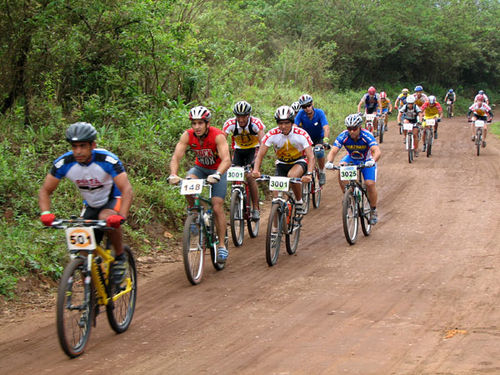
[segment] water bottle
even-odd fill
[[[210,222],[211,210],[209,209],[208,208],[207,212],[204,213],[203,218],[206,226],[208,227],[210,226]]]

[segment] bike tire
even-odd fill
[[[409,135],[407,135],[408,154],[408,160],[410,164],[412,163],[414,155],[413,154],[414,150],[413,149],[413,137]]]
[[[250,237],[253,238],[257,237],[259,232],[260,226],[260,220],[252,220],[251,215],[249,210],[249,214],[247,220],[247,227]],[[250,211],[253,207],[253,201],[251,195],[252,194],[248,194],[247,199],[249,201],[245,202],[244,201],[244,205],[249,207]]]
[[[450,118],[451,118],[451,106],[447,106],[447,117]]]
[[[433,141],[433,133],[432,129],[428,131],[427,130],[426,141],[426,156],[429,157],[431,156]]]
[[[87,273],[84,258],[74,258],[69,262],[65,268],[59,284],[58,290],[56,320],[57,332],[60,345],[63,350],[71,359],[79,356],[83,353],[90,336],[92,324],[95,312],[94,307],[95,301],[92,283],[85,286],[85,280]]]
[[[480,154],[480,150],[482,141],[482,131],[478,130],[477,132],[476,130],[476,141],[475,139],[477,151],[477,156],[481,155]]]
[[[348,243],[351,245],[355,244],[357,238],[358,230],[358,220],[357,205],[353,194],[351,189],[347,189],[344,194],[343,201],[343,209],[342,213],[344,234]]]
[[[305,215],[309,212],[310,206],[310,200],[311,194],[310,196],[311,190],[311,183],[306,183],[302,185],[303,192],[302,190],[302,194],[303,204],[304,215]]]
[[[232,241],[237,248],[243,244],[244,236],[244,203],[241,192],[237,190],[233,190],[231,197],[230,214],[230,222]]]
[[[214,247],[217,245],[211,246],[210,251],[211,260],[213,267],[218,271],[222,271],[225,267],[225,263],[221,263],[217,262],[216,255]],[[224,244],[226,249],[229,249],[228,245],[229,241],[227,227],[225,233]],[[215,233],[216,229],[215,227],[212,227],[212,233],[214,233],[214,244],[218,244],[219,243],[218,239],[218,235]]]
[[[286,250],[289,255],[295,254],[297,250],[300,237],[301,225],[300,218],[295,213],[288,228],[287,233],[285,237]]]
[[[269,217],[266,240],[266,261],[270,267],[275,265],[278,259],[281,242],[282,234],[283,236],[284,217],[284,213],[281,212],[281,208],[279,202],[272,205]],[[276,219],[277,224],[276,231],[273,231],[273,224]]]
[[[322,188],[319,184],[319,177],[315,170],[311,184],[311,195],[314,209],[315,208],[319,208],[321,201]]]
[[[379,119],[379,142],[380,144],[383,143],[385,125],[385,121],[381,119]]]
[[[204,262],[205,242],[202,225],[200,223],[202,212],[198,214],[189,214],[185,221],[183,235],[183,259],[185,272],[187,277],[191,284],[196,285],[200,283],[202,279]]]
[[[124,249],[127,259],[128,266],[124,282],[120,285],[113,287],[113,295],[115,295],[126,289],[130,281],[131,290],[108,304],[106,307],[108,321],[112,329],[117,333],[123,333],[129,328],[134,314],[136,304],[137,290],[137,275],[135,259],[133,254],[129,246],[125,245]]]
[[[362,192],[362,196],[361,201],[359,205],[359,210],[361,222],[361,225],[362,231],[365,236],[369,236],[371,233],[372,226],[370,222],[371,209],[367,194],[364,192]]]

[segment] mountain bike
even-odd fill
[[[123,282],[118,285],[111,282],[109,277],[114,259],[114,251],[111,250],[110,241],[105,241],[107,246],[103,247],[97,243],[94,230],[113,230],[106,226],[106,220],[88,220],[74,217],[70,219],[62,219],[56,220],[51,224],[52,228],[65,230],[70,260],[65,268],[59,284],[57,299],[56,317],[57,331],[59,342],[64,352],[71,358],[77,357],[83,353],[90,336],[91,327],[96,325],[96,319],[101,307],[105,307],[109,324],[116,333],[122,333],[128,329],[134,314],[137,292],[137,277],[135,260],[132,251],[128,246],[124,246],[124,250],[127,260],[127,270]]]
[[[212,264],[217,271],[221,270],[225,267],[225,263],[217,263],[217,247],[219,240],[215,225],[215,217],[212,207],[212,185],[203,179],[182,179],[177,187],[179,187],[181,195],[194,195],[194,206],[188,209],[187,216],[184,224],[183,237],[183,259],[185,272],[187,277],[191,284],[196,285],[200,283],[203,275],[205,249],[209,247]],[[224,240],[226,250],[228,247],[227,228]],[[208,195],[203,197],[202,193],[204,187],[208,187]]]
[[[373,124],[376,117],[376,114],[365,114],[365,129],[372,133],[373,134],[375,129]],[[376,136],[376,134],[373,135]]]
[[[320,204],[321,200],[321,193],[324,187],[319,184],[319,174],[320,172],[319,167],[316,161],[311,178],[311,182],[303,184],[303,211],[305,216],[309,211],[311,199],[314,208],[318,208]],[[329,149],[332,147],[328,144],[318,144],[314,146],[313,151],[315,155],[325,149]]]
[[[452,106],[453,102],[451,100],[447,100],[446,105],[447,103],[447,117],[450,118],[452,117]]]
[[[250,237],[255,238],[258,234],[260,226],[260,220],[252,220],[251,215],[253,204],[252,197],[249,190],[249,186],[245,179],[245,175],[250,172],[251,168],[249,165],[245,167],[230,167],[227,172],[227,180],[232,182],[231,191],[230,218],[230,223],[232,239],[235,246],[240,246],[243,244],[244,234],[244,224],[246,220],[248,230]]]
[[[364,168],[364,164],[355,165],[349,164],[347,165],[334,166],[335,169],[340,171],[340,180],[348,182],[344,189],[344,193],[342,205],[342,214],[344,235],[348,243],[352,245],[356,243],[358,232],[358,218],[361,225],[364,236],[370,236],[372,226],[370,223],[371,213],[371,209],[365,184],[364,184],[360,170]]]
[[[415,125],[416,124],[414,124],[410,122],[404,122],[402,126],[403,126],[403,131],[407,131],[406,138],[405,146],[408,153],[408,159],[409,163],[412,163],[414,159],[415,151],[415,147],[413,129]],[[420,128],[419,131],[420,133]]]
[[[379,139],[379,143],[383,143],[383,141],[385,130],[386,125],[385,122],[385,113],[383,113],[379,116],[378,123],[378,131],[377,131]]]
[[[266,242],[266,260],[269,266],[275,265],[278,259],[282,236],[285,235],[286,252],[291,255],[296,253],[300,236],[301,222],[303,215],[296,212],[296,201],[292,190],[290,192],[290,184],[293,183],[301,184],[301,178],[293,178],[263,175],[258,181],[269,181],[269,190],[278,192],[277,197],[273,198],[268,222]]]
[[[477,151],[477,156],[481,155],[480,154],[480,150],[482,145],[483,140],[482,138],[483,134],[483,130],[485,126],[485,121],[483,120],[476,120],[474,121],[475,131],[476,129],[475,138],[475,144]]]
[[[423,141],[426,152],[426,156],[429,157],[431,156],[433,142],[434,140],[434,127],[436,123],[440,121],[440,119],[438,118],[425,118],[425,123]]]

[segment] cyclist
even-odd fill
[[[264,126],[262,122],[259,118],[251,116],[252,107],[247,101],[238,101],[233,108],[233,112],[236,117],[228,119],[223,126],[223,130],[227,135],[232,134],[232,147],[234,151],[233,156],[232,165],[239,166],[253,165],[261,140],[264,135]],[[256,180],[250,174],[246,176],[252,200],[253,207],[252,214],[252,220],[256,221],[260,219],[258,190]]]
[[[170,164],[171,174],[168,179],[171,184],[178,184],[181,178],[177,175],[180,162],[184,155],[188,147],[196,154],[195,164],[187,173],[188,178],[194,178],[205,179],[212,185],[212,203],[218,237],[220,240],[217,252],[217,262],[222,263],[226,262],[228,255],[228,249],[225,248],[224,241],[227,225],[223,205],[227,189],[227,185],[226,172],[231,163],[229,149],[224,132],[216,127],[210,126],[211,112],[205,107],[201,106],[196,106],[189,111],[189,118],[191,122],[191,129],[185,130],[177,144]],[[186,195],[189,207],[193,207],[194,201],[193,196]]]
[[[438,123],[442,115],[442,107],[434,95],[430,95],[427,102],[424,103],[420,109],[423,113],[424,120],[421,126],[425,127],[426,125],[425,119],[435,118],[437,119],[436,123],[434,127],[434,139],[437,139],[438,135],[437,131],[438,129]],[[425,153],[425,146],[424,144],[423,149]]]
[[[487,121],[491,122],[493,117],[493,113],[489,105],[484,102],[484,95],[479,95],[475,97],[475,101],[469,108],[467,117],[471,123],[472,141],[475,141],[475,131],[474,120],[481,120],[485,121],[483,134],[483,138],[482,147],[486,147],[486,141],[485,141],[487,133]]]
[[[253,172],[253,176],[257,178],[261,176],[260,169],[264,156],[272,145],[277,155],[275,174],[277,176],[286,176],[292,178],[301,178],[303,183],[307,183],[311,181],[312,172],[314,168],[314,154],[312,148],[313,143],[308,133],[304,130],[294,125],[294,113],[292,108],[288,106],[281,106],[276,111],[274,116],[278,126],[268,131],[264,137],[256,159]],[[298,214],[303,214],[303,210],[302,187],[297,184],[292,184],[292,189],[296,198],[296,209]]]
[[[387,131],[388,129],[388,125],[387,127],[388,121],[388,116],[392,111],[392,104],[385,91],[380,92],[380,97],[381,107],[378,113],[380,116],[384,116],[385,121],[385,125],[384,130]]]
[[[376,140],[370,132],[365,129],[361,129],[361,125],[363,121],[362,117],[358,114],[350,114],[345,119],[345,125],[347,129],[340,133],[333,144],[327,158],[326,169],[332,169],[335,157],[343,145],[349,154],[342,158],[339,164],[360,164],[364,163],[365,167],[362,171],[363,176],[367,189],[371,209],[370,224],[375,225],[378,221],[378,217],[376,205],[378,196],[376,188],[377,162],[381,156],[381,152]],[[341,180],[339,174],[339,182],[342,193],[346,184]]]
[[[405,88],[404,88],[400,94],[398,96],[395,101],[394,106],[395,109],[398,110],[405,104],[406,104],[406,100],[408,96],[409,92],[409,89]]]
[[[445,96],[444,101],[446,103],[451,102],[450,107],[451,105],[451,117],[455,116],[454,115],[454,104],[456,101],[456,94],[453,89],[449,89]]]
[[[419,86],[416,86],[414,90],[415,92],[413,96],[415,97],[415,104],[420,107],[428,100],[428,98],[424,92],[422,86],[418,85]]]
[[[329,142],[330,128],[326,117],[324,111],[313,106],[313,99],[309,94],[304,94],[299,98],[299,102],[301,109],[297,114],[294,121],[294,124],[304,129],[308,133],[312,140],[314,145],[322,145]],[[324,171],[325,159],[324,149],[322,147],[320,151],[316,152],[315,157],[317,159],[319,170],[319,184],[324,185],[326,181],[326,176]]]
[[[489,105],[489,99],[487,95],[485,94],[484,90],[479,90],[477,95],[476,96],[474,100],[474,102],[477,102],[478,100],[479,95],[482,95],[483,97],[483,102]]]
[[[294,111],[295,115],[296,117],[297,115],[301,108],[300,109],[300,104],[297,100],[296,102],[292,103],[291,106]]]
[[[363,96],[358,104],[358,113],[361,113],[361,108],[363,104],[365,107],[365,114],[370,114],[375,113],[376,115],[378,109],[382,107],[380,96],[376,91],[375,87],[371,86],[368,90]],[[376,116],[373,123],[374,129],[378,129],[378,119]]]
[[[419,106],[415,103],[416,100],[414,95],[410,95],[407,99],[406,103],[403,107],[399,109],[398,118],[398,123],[402,125],[402,122],[407,123],[413,123],[414,145],[414,153],[417,158],[418,156],[418,139],[419,125],[422,120],[422,112]],[[406,143],[406,138],[407,132],[406,129],[403,133],[404,137],[403,143]]]
[[[65,177],[76,184],[84,200],[84,209],[81,216],[86,219],[95,219],[106,220],[106,225],[116,229],[107,233],[115,251],[115,260],[112,264],[111,279],[113,283],[120,284],[124,279],[127,267],[127,261],[123,248],[121,224],[127,219],[133,196],[132,187],[129,181],[123,165],[117,156],[106,150],[96,148],[97,131],[90,123],[78,122],[70,125],[66,132],[66,139],[71,145],[71,150],[55,160],[50,171],[46,176],[38,196],[41,213],[40,219],[44,225],[50,226],[55,219],[55,215],[50,212],[51,196],[59,184],[61,179]]]

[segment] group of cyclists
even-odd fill
[[[330,144],[330,127],[324,111],[315,107],[312,96],[304,93],[295,103],[278,107],[273,115],[277,126],[266,132],[263,122],[252,114],[252,107],[247,101],[238,101],[233,108],[234,116],[226,121],[222,129],[210,125],[212,116],[210,110],[203,106],[196,106],[189,111],[190,128],[182,134],[175,148],[170,164],[169,184],[178,184],[181,179],[178,175],[180,162],[189,148],[196,156],[193,167],[187,172],[186,177],[204,179],[212,185],[212,201],[218,238],[224,238],[227,223],[224,208],[227,186],[226,172],[231,165],[244,167],[251,166],[251,171],[246,177],[252,199],[251,221],[261,220],[256,179],[261,176],[262,163],[270,147],[275,151],[275,176],[300,178],[303,183],[310,182],[316,162],[319,168],[319,185],[324,185],[326,181],[325,169],[333,169],[333,162],[340,149],[345,148],[347,153],[338,164],[363,164],[362,173],[367,189],[370,206],[370,225],[378,223],[376,182],[377,176],[377,165],[382,153],[374,135],[363,127],[362,106],[366,115],[374,113],[380,116],[388,116],[394,110],[398,111],[397,123],[412,123],[415,136],[415,146],[418,150],[418,129],[421,123],[425,127],[425,119],[442,117],[442,107],[434,95],[425,96],[422,86],[416,86],[413,95],[405,88],[398,96],[393,105],[385,92],[379,92],[372,85],[358,103],[358,112],[348,115],[344,122],[346,129],[337,136],[327,156],[322,146],[313,151],[315,145]],[[109,234],[117,257],[112,266],[111,279],[118,283],[122,281],[126,268],[126,261],[123,251],[121,224],[126,221],[133,197],[132,188],[122,163],[116,155],[104,149],[98,149],[96,143],[97,131],[90,123],[78,122],[69,126],[66,132],[66,139],[71,145],[71,150],[55,160],[39,192],[40,219],[44,225],[49,226],[54,222],[55,216],[50,210],[51,202],[50,198],[62,178],[67,177],[76,184],[84,200],[83,218],[106,220],[107,225],[116,229]],[[469,110],[468,116],[471,122],[478,119],[490,121],[493,116],[487,96],[480,90]],[[297,213],[303,213],[302,187],[292,183]],[[216,262],[225,263],[229,254],[224,242],[219,241]],[[453,105],[456,101],[456,94],[451,88],[443,99]],[[186,195],[189,208],[193,205],[193,197]],[[339,177],[339,186],[343,192],[345,184]],[[435,125],[434,138],[438,137],[438,129]],[[227,140],[231,136],[231,152]]]

